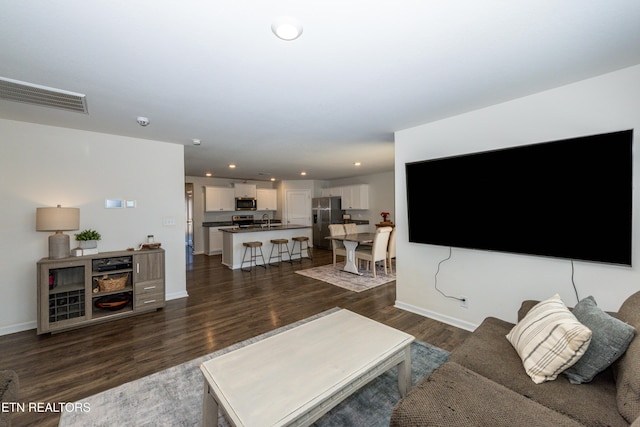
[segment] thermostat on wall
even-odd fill
[[[110,209],[116,209],[123,208],[124,204],[122,199],[105,199],[105,208]]]

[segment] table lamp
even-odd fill
[[[49,258],[54,259],[66,258],[70,256],[70,236],[61,232],[79,229],[79,208],[63,208],[59,205],[56,207],[49,207],[37,208],[36,215],[36,231],[55,231],[55,234],[49,235]]]

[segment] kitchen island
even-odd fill
[[[222,263],[231,269],[240,269],[245,249],[242,243],[253,241],[259,241],[263,243],[262,250],[264,257],[265,263],[269,263],[269,257],[273,245],[269,242],[273,239],[289,239],[289,250],[292,251],[292,238],[298,236],[305,236],[309,238],[310,243],[312,240],[312,230],[311,226],[288,224],[290,225],[269,225],[262,226],[258,225],[250,227],[239,227],[223,228],[219,230],[223,235]],[[287,255],[285,253],[282,260],[287,259]],[[258,259],[258,264],[262,263],[262,259]],[[295,259],[301,257],[298,255],[293,257]],[[278,250],[275,248],[274,253]]]

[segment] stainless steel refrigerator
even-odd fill
[[[331,242],[325,238],[330,235],[328,225],[335,223],[342,223],[341,197],[320,197],[312,199],[313,237],[313,246],[326,249],[331,249]]]

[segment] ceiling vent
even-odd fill
[[[0,78],[0,99],[8,100],[42,106],[61,109],[75,112],[88,113],[86,102],[86,95],[37,85],[1,77]]]

